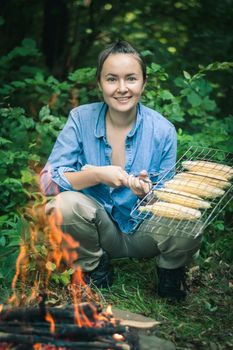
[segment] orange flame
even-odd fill
[[[8,302],[11,303],[15,302],[16,305],[20,305],[18,304],[20,303],[15,292],[15,290],[16,284],[20,276],[21,278],[22,286],[26,285],[25,284],[27,267],[28,263],[28,260],[26,248],[23,244],[21,244],[20,249],[20,250],[16,263],[16,271],[13,279],[11,284],[13,292],[12,296],[8,299]]]
[[[50,323],[50,331],[51,333],[55,333],[55,322],[51,314],[47,311],[45,316],[45,320]]]
[[[78,291],[74,288],[72,288],[72,291],[74,303],[74,314],[75,322],[78,326],[79,327],[83,326],[90,327],[92,326],[92,324],[85,314],[81,308],[80,312],[79,313],[78,304],[81,298],[82,286],[83,287],[89,288],[83,279],[82,272],[80,267],[78,267],[74,273],[73,276],[72,283],[79,286]],[[80,313],[81,315],[83,317],[80,317]]]
[[[33,300],[38,296],[38,283],[35,279],[30,296],[28,297],[28,301],[29,303]]]
[[[19,305],[21,299],[17,298],[16,291],[16,285],[19,280],[22,284],[22,288],[25,289],[25,284],[31,260],[36,261],[37,279],[35,279],[30,295],[24,301],[31,303],[38,295],[42,288],[47,293],[49,281],[53,270],[56,269],[56,272],[62,271],[63,267],[62,263],[75,271],[72,277],[72,283],[70,289],[73,298],[74,306],[74,314],[75,322],[78,327],[91,327],[94,320],[102,320],[106,316],[97,314],[97,310],[93,307],[93,312],[92,321],[89,320],[82,308],[78,308],[78,304],[83,301],[83,293],[84,289],[88,299],[93,299],[93,294],[89,286],[87,286],[83,278],[81,268],[77,266],[78,254],[77,250],[80,244],[69,234],[61,231],[62,219],[61,211],[57,210],[49,215],[45,214],[45,201],[43,196],[43,203],[28,207],[26,213],[26,217],[30,223],[30,239],[27,238],[22,242],[16,264],[16,271],[12,283],[13,294],[7,302]],[[48,312],[46,315],[46,321],[50,322],[50,328],[51,332],[55,332],[55,321]],[[41,244],[41,241],[45,242],[43,247]],[[60,207],[58,202],[57,208]],[[53,265],[57,266],[54,269]],[[43,252],[40,250],[43,248]]]
[[[114,335],[113,333],[113,337],[112,335],[113,339],[115,339],[117,341],[123,341],[124,340],[124,336],[120,334],[116,333]]]
[[[112,317],[113,313],[112,310],[112,306],[109,304],[106,309],[106,313],[107,315],[111,315]]]

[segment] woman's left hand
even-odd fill
[[[151,189],[152,187],[152,183],[148,175],[146,170],[142,170],[138,176],[130,175],[128,177],[128,185],[132,192],[140,198],[142,199]]]

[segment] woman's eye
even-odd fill
[[[108,77],[107,80],[109,82],[113,82],[117,79],[113,77],[112,77]]]
[[[128,77],[128,80],[131,81],[135,81],[136,79],[136,77]]]

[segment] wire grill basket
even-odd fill
[[[201,234],[206,227],[211,223],[228,204],[233,199],[233,153],[229,153],[216,149],[192,146],[183,154],[174,167],[159,174],[148,174],[152,179],[156,177],[159,179],[154,185],[152,190],[147,195],[136,207],[131,213],[132,217],[142,222],[143,230],[159,235],[183,237],[196,237]],[[174,190],[174,180],[178,187],[178,191]],[[201,199],[200,206],[194,201]],[[162,212],[155,209],[162,207]],[[161,196],[165,193],[165,197]],[[166,206],[168,207],[166,213]],[[194,196],[198,196],[198,199]]]

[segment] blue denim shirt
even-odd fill
[[[47,163],[41,173],[40,183],[42,191],[47,195],[55,195],[59,192],[70,190],[75,191],[64,175],[65,172],[74,172],[79,171],[86,164],[98,166],[102,166],[111,165],[111,147],[108,143],[106,136],[105,116],[108,106],[103,102],[98,102],[77,107],[71,111],[66,124],[57,139]],[[139,103],[137,109],[137,118],[134,126],[128,134],[125,143],[125,171],[130,174],[138,175],[144,168],[150,175],[153,182],[158,181],[163,177],[165,172],[174,167],[176,159],[176,132],[174,127],[170,122],[157,112]],[[130,189],[125,187],[113,188],[103,184],[100,184],[80,191],[93,197],[102,204],[110,216],[118,225],[121,231],[127,234],[132,234],[138,225],[140,220],[132,217],[131,212],[137,202],[138,198]]]

